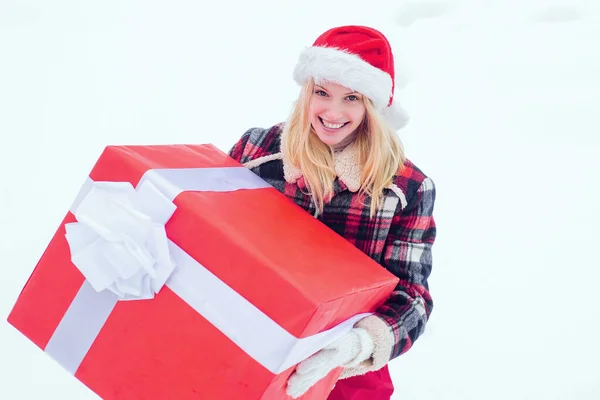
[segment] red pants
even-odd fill
[[[335,387],[329,396],[327,400],[390,400],[392,394],[394,390],[393,384],[389,373],[387,365],[377,371],[370,372],[366,374],[338,380]]]

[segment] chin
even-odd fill
[[[321,133],[318,133],[317,136],[322,142],[328,145],[334,145],[340,142],[341,141],[337,136],[331,137],[333,136]]]

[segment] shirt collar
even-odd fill
[[[360,188],[360,168],[356,160],[357,152],[355,141],[336,153],[334,160],[334,169],[339,180],[342,185],[340,189],[347,189],[352,192],[357,192]],[[296,183],[300,186],[306,186],[304,182],[302,171],[297,167],[282,153],[283,168],[285,180],[290,183]]]

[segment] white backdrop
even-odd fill
[[[435,215],[439,227],[430,286],[436,304],[426,332],[410,352],[390,364],[397,391],[393,399],[600,399],[598,301],[594,290],[600,277],[597,244],[599,177],[600,9],[595,0],[524,0],[318,1],[286,2],[273,0],[205,2],[187,0],[159,1],[4,0],[0,5],[0,183],[0,251],[2,270],[0,289],[0,399],[91,399],[98,398],[6,323],[6,316],[101,150],[109,144],[213,143],[226,152],[249,127],[266,127],[284,120],[299,89],[290,76],[299,51],[326,29],[341,24],[368,24],[383,31],[389,38],[397,57],[397,95],[413,119],[401,133],[408,157],[436,181],[438,192]]]

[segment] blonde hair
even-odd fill
[[[324,205],[333,196],[333,183],[336,177],[334,166],[334,154],[332,148],[321,141],[315,133],[309,120],[310,101],[314,88],[314,81],[309,80],[303,87],[284,128],[281,150],[284,156],[296,167],[301,169],[307,187],[319,213],[323,212]],[[373,217],[382,204],[384,189],[390,185],[394,176],[402,167],[405,161],[403,147],[397,134],[387,123],[375,108],[371,100],[361,95],[366,109],[365,118],[359,126],[356,141],[357,153],[356,162],[361,168],[359,193],[371,197],[370,216]]]

